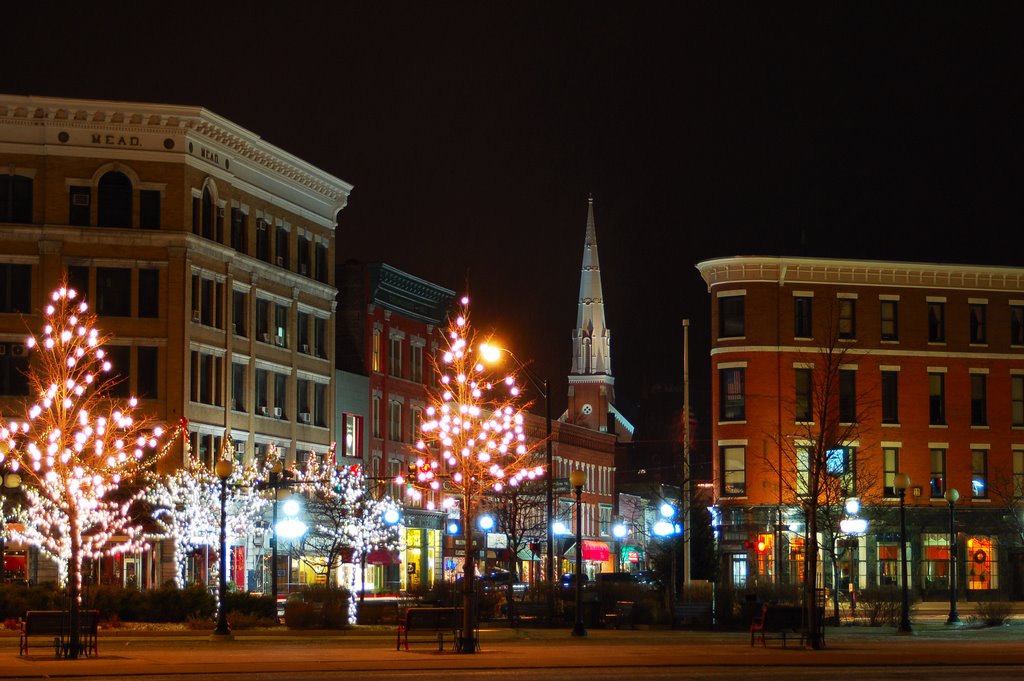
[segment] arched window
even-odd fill
[[[202,223],[202,237],[209,239],[214,239],[214,209],[212,196],[208,188],[204,188],[202,196],[202,213],[201,217]]]
[[[132,228],[132,183],[124,173],[112,171],[105,174],[100,178],[98,186],[98,227]]]

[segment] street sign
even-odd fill
[[[558,494],[566,494],[571,492],[571,486],[568,478],[556,478],[552,480],[552,485],[553,493]]]

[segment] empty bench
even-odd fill
[[[766,646],[766,634],[776,634],[771,638],[780,638],[785,648],[787,640],[787,634],[800,634],[800,640],[802,645],[806,630],[804,623],[805,616],[804,609],[798,606],[769,605],[765,604],[759,617],[755,616],[752,621],[750,630],[751,634],[751,647],[758,641],[762,642],[762,646]]]
[[[457,638],[463,622],[463,609],[450,607],[419,607],[408,609],[398,625],[398,635],[396,645],[396,650],[401,650],[404,644],[405,651],[409,651],[409,634],[416,632],[426,632],[435,634],[439,652],[443,651],[445,633],[450,633],[454,642]]]
[[[19,655],[28,655],[31,637],[48,639],[47,645],[53,645],[56,657],[67,656],[71,645],[71,614],[67,611],[27,611],[22,626],[19,647]],[[95,610],[83,610],[78,613],[79,617],[79,652],[83,652],[87,655],[98,653],[98,631],[99,613]]]
[[[710,626],[712,621],[712,603],[704,601],[692,601],[694,602],[679,603],[673,604],[672,625],[675,628],[691,626],[703,627]]]

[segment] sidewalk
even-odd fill
[[[395,651],[395,628],[356,628],[340,632],[297,632],[284,629],[239,631],[232,642],[211,642],[208,632],[178,631],[148,632],[102,631],[99,642],[99,657],[76,660],[55,660],[47,647],[34,648],[30,657],[18,657],[18,635],[0,635],[0,678],[164,674],[357,671],[473,669],[504,669],[726,666],[782,666],[907,667],[953,660],[960,666],[1024,665],[1024,625],[987,628],[957,627],[920,623],[914,636],[896,636],[892,628],[844,627],[827,629],[827,649],[808,651],[791,642],[787,648],[772,640],[767,648],[751,647],[748,632],[591,630],[586,638],[572,638],[567,629],[489,629],[481,631],[482,651],[476,655],[439,654],[429,637],[419,638],[411,652]]]

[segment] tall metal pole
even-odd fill
[[[950,583],[950,608],[946,624],[951,625],[960,623],[957,606],[957,572],[958,562],[957,558],[958,548],[955,526],[955,504],[959,497],[957,489],[950,488],[944,493],[949,505],[949,541],[950,561],[949,565]]]
[[[230,633],[225,606],[225,598],[227,587],[226,575],[227,569],[226,528],[226,498],[227,476],[223,476],[221,480],[220,497],[220,565],[218,587],[218,616],[214,636],[221,637],[229,637]]]
[[[690,543],[686,535],[686,530],[692,527],[692,520],[690,516],[690,454],[689,450],[691,437],[690,426],[689,358],[689,319],[682,319],[684,345],[683,353],[684,413],[683,463],[682,498],[681,502],[683,527],[682,542],[683,559],[682,572],[682,580],[684,585],[688,584],[691,578],[691,566]]]
[[[274,473],[271,473],[272,479],[272,485],[274,492],[274,499],[272,509],[272,522],[271,547],[272,553],[271,580],[274,615],[275,622],[279,622],[278,605],[278,537],[277,529],[278,495],[279,487],[278,480],[274,479]]]
[[[543,380],[546,415],[546,518],[547,528],[546,539],[547,543],[546,566],[547,592],[547,618],[549,623],[554,622],[555,602],[554,557],[554,546],[552,525],[553,521],[553,480],[554,476],[553,465],[552,438],[552,417],[549,379]]]
[[[575,558],[575,621],[572,631],[572,636],[587,636],[587,632],[584,626],[582,608],[582,505],[581,500],[583,487],[582,484],[575,486],[576,506],[576,535]]]
[[[908,634],[913,633],[909,613],[909,598],[906,541],[905,502],[906,488],[899,489],[900,495],[900,538],[901,560],[902,600],[901,617],[897,632],[903,634]]]

